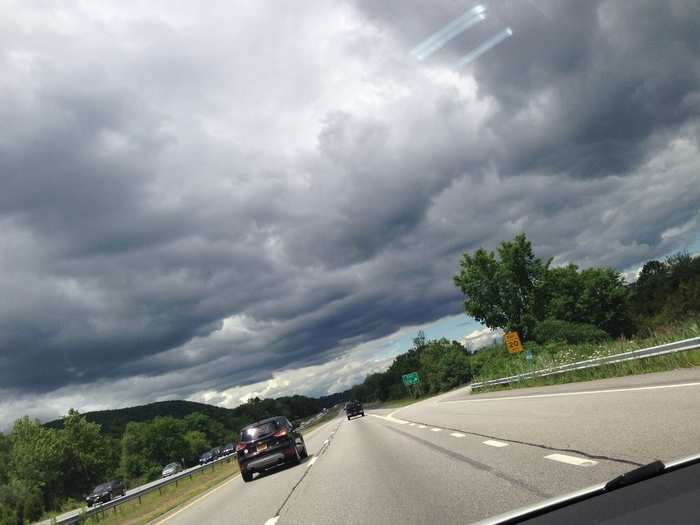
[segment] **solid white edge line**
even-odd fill
[[[487,440],[482,442],[483,444],[494,447],[505,447],[509,445],[508,443],[500,442],[502,441],[491,440]]]
[[[585,395],[590,395],[627,392],[678,388],[687,387],[700,386],[700,382],[687,383],[668,385],[663,385],[610,389],[591,391],[568,392],[545,394],[538,394],[518,396],[509,396],[478,399],[470,399],[451,401],[461,403],[468,402],[472,403],[477,402],[486,402],[507,400],[530,399],[554,397],[559,397]]]
[[[466,437],[466,435],[462,433],[457,432],[453,432],[449,435],[456,438],[462,438]]]
[[[180,513],[186,510],[200,501],[211,495],[211,494],[235,480],[238,475],[239,474],[235,474],[232,478],[215,487],[207,492],[203,494],[183,507],[177,510],[171,514],[165,517],[161,520],[155,523],[155,525],[160,525],[165,522],[169,520]]]
[[[561,454],[556,453],[545,456],[545,458],[550,460],[577,466],[593,466],[597,464],[597,462],[592,460]]]

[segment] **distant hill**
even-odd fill
[[[236,433],[248,423],[274,415],[283,415],[297,422],[345,400],[346,392],[321,397],[320,399],[297,395],[271,399],[252,399],[247,403],[233,409],[229,409],[196,402],[181,400],[165,401],[118,409],[87,412],[83,414],[87,420],[101,425],[103,433],[120,437],[129,422],[146,422],[160,416],[167,416],[180,419],[192,414],[203,414],[220,423],[224,428]],[[44,424],[50,428],[62,428],[63,424],[62,418]]]

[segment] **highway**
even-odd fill
[[[700,453],[700,368],[672,372],[475,395],[465,388],[395,410],[366,410],[367,416],[349,421],[340,416],[305,436],[310,455],[300,466],[281,469],[244,484],[239,475],[154,522],[160,524],[271,524],[468,523],[610,479],[623,472],[655,459],[668,460]]]

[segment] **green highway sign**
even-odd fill
[[[417,372],[411,372],[413,373],[405,374],[402,376],[402,380],[404,385],[408,386],[421,383],[420,382],[420,378]]]

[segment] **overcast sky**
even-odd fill
[[[462,2],[372,1],[297,2],[287,11],[280,2],[208,3],[205,11],[195,2],[2,2],[0,37],[0,429],[22,414],[51,419],[74,407],[84,411],[181,397],[233,407],[251,395],[324,394],[345,389],[407,348],[418,327],[432,327],[434,335],[489,337],[461,314],[460,297],[452,282],[462,251],[494,246],[524,230],[542,257],[635,270],[643,261],[697,245],[700,218],[700,3],[687,1],[522,1]],[[425,56],[416,56],[418,45],[477,5],[484,18]]]

